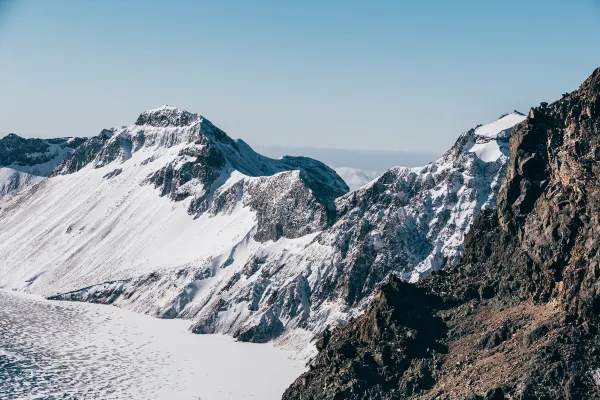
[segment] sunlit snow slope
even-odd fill
[[[476,213],[484,207],[493,207],[507,159],[505,150],[512,126],[525,117],[513,112],[493,123],[464,133],[442,158],[422,168],[393,168],[353,193],[334,171],[318,161],[301,157],[285,157],[276,161],[259,155],[241,140],[233,140],[201,116],[167,106],[142,113],[134,125],[109,129],[79,145],[70,156],[56,168],[51,178],[0,202],[0,287],[24,290],[65,300],[104,302],[166,318],[191,318],[196,333],[227,333],[245,341],[263,342],[274,338],[300,346],[327,325],[341,323],[364,308],[375,286],[392,272],[413,280],[460,258],[463,236]]]

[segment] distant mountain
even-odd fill
[[[0,196],[11,195],[38,183],[51,174],[55,167],[64,159],[70,155],[74,148],[81,144],[81,139],[74,138],[44,139],[24,139],[12,133],[0,139]]]
[[[476,218],[465,239],[465,253],[460,263],[437,272],[413,285],[392,277],[377,289],[365,314],[338,331],[325,331],[316,343],[320,351],[307,372],[297,379],[284,395],[283,399],[350,399],[600,399],[600,286],[600,244],[598,240],[600,219],[600,67],[575,92],[565,94],[560,101],[531,109],[525,121],[514,127],[508,144],[499,144],[496,126],[481,127],[474,132],[476,144],[469,147],[483,161],[511,152],[495,209],[483,212]],[[504,128],[523,117],[515,115],[499,119],[496,125]],[[458,141],[471,142],[474,137],[467,135]]]
[[[153,298],[146,311],[166,316],[179,312],[183,304],[180,295],[192,296],[190,288],[179,287],[170,280],[172,275],[197,283],[199,291],[233,274],[253,247],[260,248],[280,239],[301,242],[335,222],[334,198],[347,192],[348,188],[335,172],[320,162],[303,157],[286,157],[276,160],[261,156],[240,140],[234,141],[203,117],[170,106],[142,113],[134,125],[103,130],[99,135],[83,141],[54,170],[51,177],[36,185],[34,190],[24,191],[1,201],[0,226],[0,282],[2,286],[48,295],[111,281],[128,280],[148,275],[154,277],[167,273],[172,299],[164,293],[147,293]]]
[[[264,154],[273,157],[280,157],[286,154],[295,155],[304,155],[320,160],[333,168],[346,167],[364,171],[372,171],[381,173],[395,166],[413,167],[417,167],[425,165],[439,158],[441,154],[432,152],[385,151],[367,150],[359,150],[324,148],[298,147],[268,146],[256,146],[256,148]]]

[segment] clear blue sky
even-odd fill
[[[516,109],[527,111],[531,105],[559,98],[561,93],[575,89],[600,63],[600,3],[595,0],[532,0],[516,1],[436,0],[356,1],[328,0],[283,1],[267,0],[182,1],[77,1],[15,0],[0,22],[0,134],[12,132],[26,136],[91,136],[105,127],[132,124],[142,110],[170,104],[203,114],[234,137],[240,137],[251,144],[418,151],[445,151],[462,131]]]

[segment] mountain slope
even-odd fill
[[[165,317],[192,318],[195,322],[192,330],[199,333],[228,333],[242,340],[265,341],[275,338],[299,348],[329,325],[344,324],[347,319],[364,309],[376,285],[393,271],[406,279],[418,279],[432,270],[457,262],[462,251],[462,238],[472,219],[482,208],[494,207],[499,182],[504,174],[507,157],[503,152],[494,159],[482,160],[473,149],[486,146],[505,151],[512,121],[525,118],[516,112],[500,118],[485,136],[472,129],[461,136],[454,147],[439,160],[423,168],[394,168],[367,186],[335,200],[335,208],[320,214],[321,221],[314,226],[314,215],[297,207],[299,202],[279,209],[271,204],[287,204],[302,187],[297,175],[279,174],[277,178],[243,179],[233,177],[213,195],[212,208],[235,210],[235,199],[241,196],[244,203],[257,210],[258,228],[248,222],[243,235],[225,239],[228,245],[216,250],[207,242],[197,246],[197,256],[206,255],[194,264],[176,264],[169,268],[150,268],[133,273],[94,278],[98,284],[58,296],[62,299],[105,302]],[[182,186],[176,173],[151,174],[150,185],[158,185],[161,194],[179,199]],[[260,223],[273,219],[268,210],[280,216],[282,230],[286,233],[286,223],[296,227],[281,237],[274,225]],[[186,208],[195,215],[198,211],[196,198],[206,198],[205,192],[197,192]],[[206,232],[222,230],[218,226],[232,223],[214,220],[221,215],[218,210]],[[168,243],[169,257],[176,260],[181,252]],[[170,183],[165,184],[163,176],[170,176]],[[122,172],[116,179],[128,179]]]
[[[268,296],[259,306],[258,313],[279,319],[286,328],[302,328],[312,332],[319,332],[327,326],[341,324],[364,308],[376,285],[393,271],[406,279],[416,279],[434,269],[457,262],[462,250],[462,237],[474,215],[482,208],[494,206],[499,182],[504,173],[507,158],[503,155],[490,162],[483,162],[471,150],[478,140],[474,129],[461,136],[454,147],[439,160],[423,168],[393,168],[369,185],[336,200],[338,219],[334,225],[319,235],[303,251],[286,258],[285,267],[272,272],[271,259],[262,258],[257,271],[267,279],[260,282],[260,290],[275,293],[277,297]],[[242,280],[227,293],[215,300],[223,306],[234,307],[240,294],[248,285]],[[220,331],[221,326],[212,324],[213,315],[201,313],[198,325],[204,331]],[[306,305],[291,312],[286,309],[286,299],[299,297],[300,292]],[[511,132],[507,127],[493,144],[504,147],[507,135]]]
[[[57,165],[70,155],[74,148],[80,144],[81,139],[76,138],[44,139],[24,139],[12,133],[0,139],[0,197],[12,194],[41,182],[45,177],[49,176]]]
[[[600,362],[598,269],[600,265],[598,252],[600,149],[600,67],[577,90],[551,105],[544,104],[530,111],[527,121],[517,126],[510,141],[511,158],[498,200],[498,207],[477,217],[465,241],[466,252],[462,264],[437,272],[413,286],[393,278],[379,288],[367,312],[344,328],[333,332],[325,331],[318,343],[320,351],[308,371],[288,389],[283,399],[359,399],[434,398],[471,399],[600,399]]]
[[[408,280],[417,280],[437,269],[456,264],[461,256],[463,236],[478,211],[495,206],[499,183],[506,171],[506,148],[512,125],[525,117],[515,112],[502,117],[497,122],[466,131],[442,158],[422,168],[393,168],[366,186],[346,195],[348,188],[335,172],[320,162],[301,157],[284,157],[276,161],[257,154],[241,140],[234,140],[201,116],[167,106],[142,113],[133,126],[109,128],[80,144],[52,173],[52,177],[19,195],[0,201],[0,286],[21,289],[58,299],[103,302],[161,317],[192,319],[194,333],[228,333],[241,340],[261,342],[275,339],[304,351],[309,340],[328,326],[341,325],[365,309],[376,286],[392,272]]]
[[[317,161],[300,157],[290,157],[274,160],[256,154],[242,141],[235,141],[202,117],[169,106],[142,113],[135,125],[107,130],[81,143],[71,156],[58,165],[51,178],[37,185],[35,189],[2,201],[0,219],[1,253],[0,280],[3,287],[18,288],[45,295],[50,295],[114,280],[125,280],[164,270],[175,273],[194,271],[203,276],[227,275],[233,262],[227,263],[233,250],[248,246],[260,247],[280,238],[296,239],[323,229],[335,218],[334,198],[346,192],[347,187],[334,171]],[[160,295],[146,311],[160,314]]]

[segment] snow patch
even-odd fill
[[[475,129],[475,135],[477,136],[491,138],[495,139],[502,132],[513,127],[527,118],[526,116],[516,111],[505,115],[493,122],[479,127]]]

